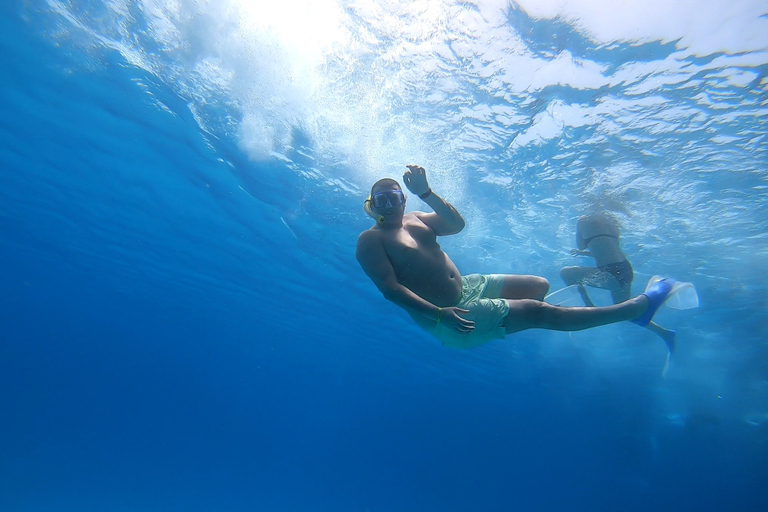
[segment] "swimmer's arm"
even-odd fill
[[[417,295],[397,281],[395,272],[380,240],[374,235],[366,231],[359,235],[356,252],[356,257],[362,268],[386,299],[403,308],[432,320],[436,320],[440,308]]]
[[[590,250],[587,250],[587,245],[586,241],[583,236],[581,228],[582,221],[587,217],[581,217],[577,223],[576,234],[575,236],[576,240],[577,249],[572,249],[570,253],[574,256],[591,256]]]
[[[422,200],[433,209],[434,213],[414,212],[427,226],[433,229],[438,236],[444,236],[459,233],[465,226],[465,222],[463,218],[453,206],[435,193],[431,191],[431,194]]]
[[[581,227],[582,219],[581,217],[577,223],[576,234],[575,233],[576,242],[576,246],[580,252],[584,252],[587,247],[586,241],[583,236]],[[585,252],[588,254],[588,251]]]

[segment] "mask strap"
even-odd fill
[[[376,220],[378,224],[382,224],[385,220],[384,216],[374,213],[371,208],[371,197],[369,196],[364,202],[364,209],[367,214]]]

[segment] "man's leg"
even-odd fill
[[[504,275],[504,280],[500,294],[498,298],[511,299],[530,299],[542,301],[546,295],[549,289],[549,283],[545,278],[531,275]]]
[[[642,295],[616,305],[601,307],[559,307],[535,300],[508,300],[510,310],[503,322],[507,334],[533,328],[563,331],[576,331],[623,321],[632,320],[641,316],[647,310],[649,303],[647,297]]]

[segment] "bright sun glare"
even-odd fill
[[[256,33],[261,37],[268,35],[274,38],[276,43],[291,53],[293,57],[301,60],[303,64],[312,67],[320,62],[325,54],[336,44],[343,44],[348,40],[349,34],[342,21],[345,14],[335,0],[282,0],[274,2],[254,2],[250,0],[232,0],[233,5],[240,14],[241,27],[246,35]]]

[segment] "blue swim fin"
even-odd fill
[[[667,298],[664,302],[664,305],[673,309],[683,310],[697,308],[699,305],[699,300],[696,289],[693,284],[689,282],[675,281],[669,293]],[[647,282],[646,292],[657,282],[663,279],[661,276],[655,275]]]
[[[638,318],[631,321],[642,326],[648,325],[651,321],[653,317],[661,306],[668,298],[676,282],[673,278],[662,278],[654,282],[649,281],[649,285],[643,294],[648,298],[648,307],[644,313]]]

